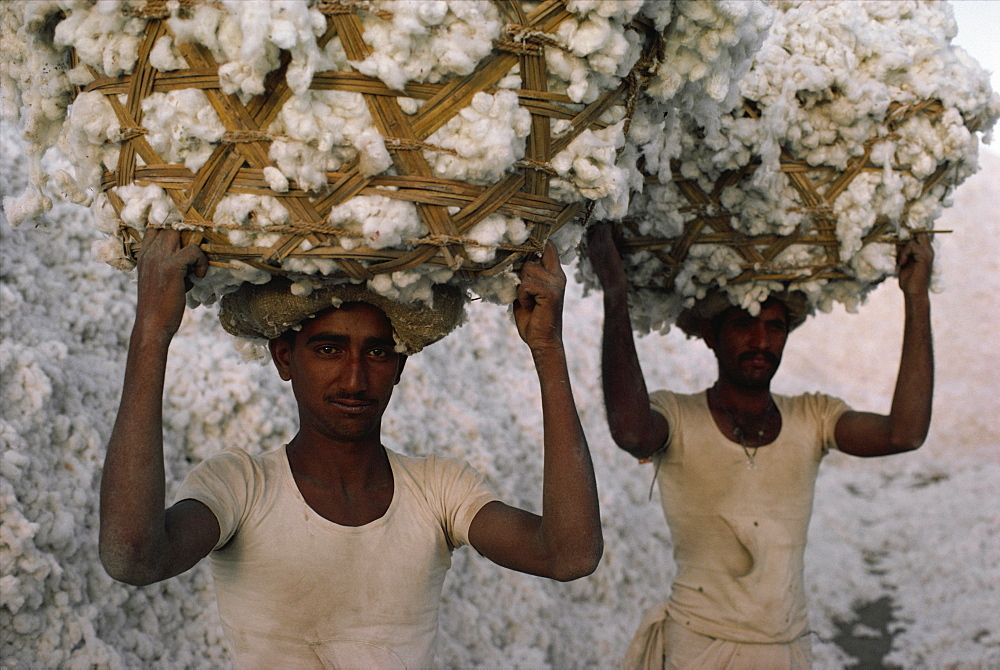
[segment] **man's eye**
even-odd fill
[[[324,355],[332,355],[337,349],[332,345],[324,345],[317,347],[316,352]]]
[[[377,348],[369,351],[369,355],[375,358],[379,359],[383,359],[389,356],[390,352],[386,349]]]

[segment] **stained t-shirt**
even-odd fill
[[[665,450],[656,458],[657,478],[663,509],[672,534],[677,571],[667,609],[670,617],[690,630],[711,637],[739,642],[760,643],[790,642],[808,630],[807,610],[803,582],[803,555],[819,463],[828,450],[836,448],[834,433],[837,421],[848,408],[842,401],[819,393],[791,397],[773,395],[783,422],[777,439],[753,452],[730,440],[716,427],[704,392],[688,395],[659,391],[650,395],[652,407],[666,417],[671,432]],[[747,467],[752,454],[754,467]]]
[[[424,667],[432,663],[440,594],[453,549],[468,543],[468,530],[473,518],[486,503],[496,499],[480,474],[462,460],[432,456],[411,458],[386,449],[394,480],[393,498],[384,516],[360,527],[341,526],[322,517],[307,504],[295,483],[284,447],[256,457],[237,449],[228,449],[199,464],[184,481],[176,498],[200,500],[214,512],[222,533],[210,557],[220,614],[235,664],[237,668]]]

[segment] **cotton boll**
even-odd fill
[[[30,187],[16,198],[7,196],[3,197],[3,213],[12,226],[16,226],[51,209],[52,205],[51,199],[43,195],[37,188]]]
[[[373,53],[363,61],[354,64],[358,71],[379,78],[391,88],[401,90],[408,81],[438,81],[447,76],[469,74],[481,60],[489,54],[492,42],[499,35],[500,21],[494,3],[453,3],[425,2],[391,3],[383,0],[372,5],[391,12],[392,20],[383,20],[374,13],[362,18],[366,40],[372,47]]]
[[[271,196],[259,196],[248,194],[226,195],[219,201],[212,220],[223,229],[233,244],[245,246],[267,246],[275,241],[277,237],[263,234],[262,229],[270,225],[283,225],[289,222],[289,212],[279,200]]]
[[[98,240],[93,243],[91,250],[94,259],[100,262],[105,263],[119,270],[128,271],[132,270],[135,266],[135,262],[128,258],[124,253],[122,242],[119,238],[109,238]]]
[[[174,71],[184,67],[185,63],[173,45],[173,39],[169,36],[163,36],[158,39],[149,54],[148,61],[151,66],[162,72]]]
[[[867,244],[851,260],[852,268],[860,282],[875,282],[893,274],[896,266],[893,245],[881,244]]]
[[[196,172],[203,166],[226,131],[225,127],[203,92],[196,89],[183,89],[164,93],[153,93],[143,100],[144,126],[148,131],[147,141],[166,163],[184,163],[189,170]]]
[[[162,226],[181,221],[182,217],[170,198],[162,188],[152,185],[143,187],[132,184],[128,184],[115,188],[115,192],[126,204],[120,214],[121,221],[127,225],[140,230],[145,229],[147,225]]]
[[[494,258],[496,251],[496,246],[504,240],[507,229],[507,223],[504,216],[499,215],[492,215],[477,223],[466,236],[483,246],[466,245],[465,249],[471,261],[479,263],[486,263]]]
[[[287,192],[289,188],[289,181],[280,170],[272,166],[269,166],[263,169],[263,176],[269,187],[274,191],[282,193]]]
[[[290,291],[293,295],[300,296],[309,296],[313,291],[313,285],[311,281],[306,279],[302,279],[292,283]]]
[[[117,214],[105,194],[101,193],[94,200],[91,210],[92,219],[95,227],[101,232],[107,234],[112,234],[116,232],[119,226],[120,221]]]
[[[473,96],[472,103],[427,139],[429,144],[456,152],[457,155],[431,150],[424,153],[435,174],[444,178],[460,180],[476,184],[491,184],[500,180],[516,161],[524,158],[525,140],[530,131],[531,118],[527,110],[520,108],[517,95],[511,91],[499,91],[494,95],[481,92]]]
[[[509,273],[489,278],[478,278],[472,281],[471,290],[482,299],[488,302],[503,305],[508,305],[513,303],[517,295],[517,287],[520,282],[516,275]]]
[[[115,77],[131,71],[138,56],[138,48],[145,22],[131,18],[121,10],[117,3],[99,2],[85,9],[85,5],[77,3],[72,12],[55,26],[54,41],[55,46],[71,46],[81,61],[93,67],[108,77]]]
[[[115,142],[120,138],[121,128],[110,105],[102,94],[95,92],[85,92],[78,95],[70,108],[69,116],[60,136],[60,148],[74,164],[79,182],[83,188],[97,188],[102,169],[115,169],[118,157],[118,148]]]
[[[357,196],[331,209],[327,221],[331,226],[361,233],[364,244],[374,249],[395,246],[401,244],[403,240],[420,237],[427,234],[426,228],[411,203],[382,196]]]
[[[354,145],[358,150],[360,173],[365,176],[373,176],[388,170],[392,165],[392,158],[387,149],[383,137],[373,128],[369,128],[351,138]]]
[[[595,132],[588,129],[579,135],[568,147],[553,158],[552,165],[560,179],[552,184],[561,199],[574,199],[571,194],[576,193],[593,200],[608,197],[615,199],[618,195],[627,190],[628,180],[628,173],[616,164],[618,148],[624,144],[623,124],[617,124],[608,128]]]
[[[326,186],[326,175],[324,170],[320,167],[326,157],[323,152],[306,144],[284,140],[280,138],[271,143],[269,151],[269,158],[277,164],[277,168],[286,178],[294,180],[298,188],[309,191],[318,191]]]
[[[235,290],[243,283],[262,284],[270,280],[272,276],[266,271],[249,265],[240,261],[232,261],[227,268],[211,266],[206,273],[205,277],[189,276],[192,286],[187,295],[188,305],[192,307],[214,304],[223,296]]]

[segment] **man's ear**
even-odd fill
[[[394,383],[394,385],[399,383],[402,373],[404,367],[408,357],[404,354],[399,355],[399,359],[396,376]]]
[[[287,338],[282,337],[279,337],[269,340],[268,345],[272,360],[278,372],[281,379],[285,381],[290,381],[291,377],[290,370],[290,358],[292,345]]]

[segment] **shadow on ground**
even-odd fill
[[[885,596],[876,600],[854,608],[855,617],[850,621],[838,620],[834,622],[838,631],[833,640],[838,646],[856,660],[854,664],[846,666],[846,670],[881,670],[897,669],[898,666],[886,665],[883,660],[891,650],[893,638],[899,631],[890,629],[894,621],[894,604],[890,596]]]

